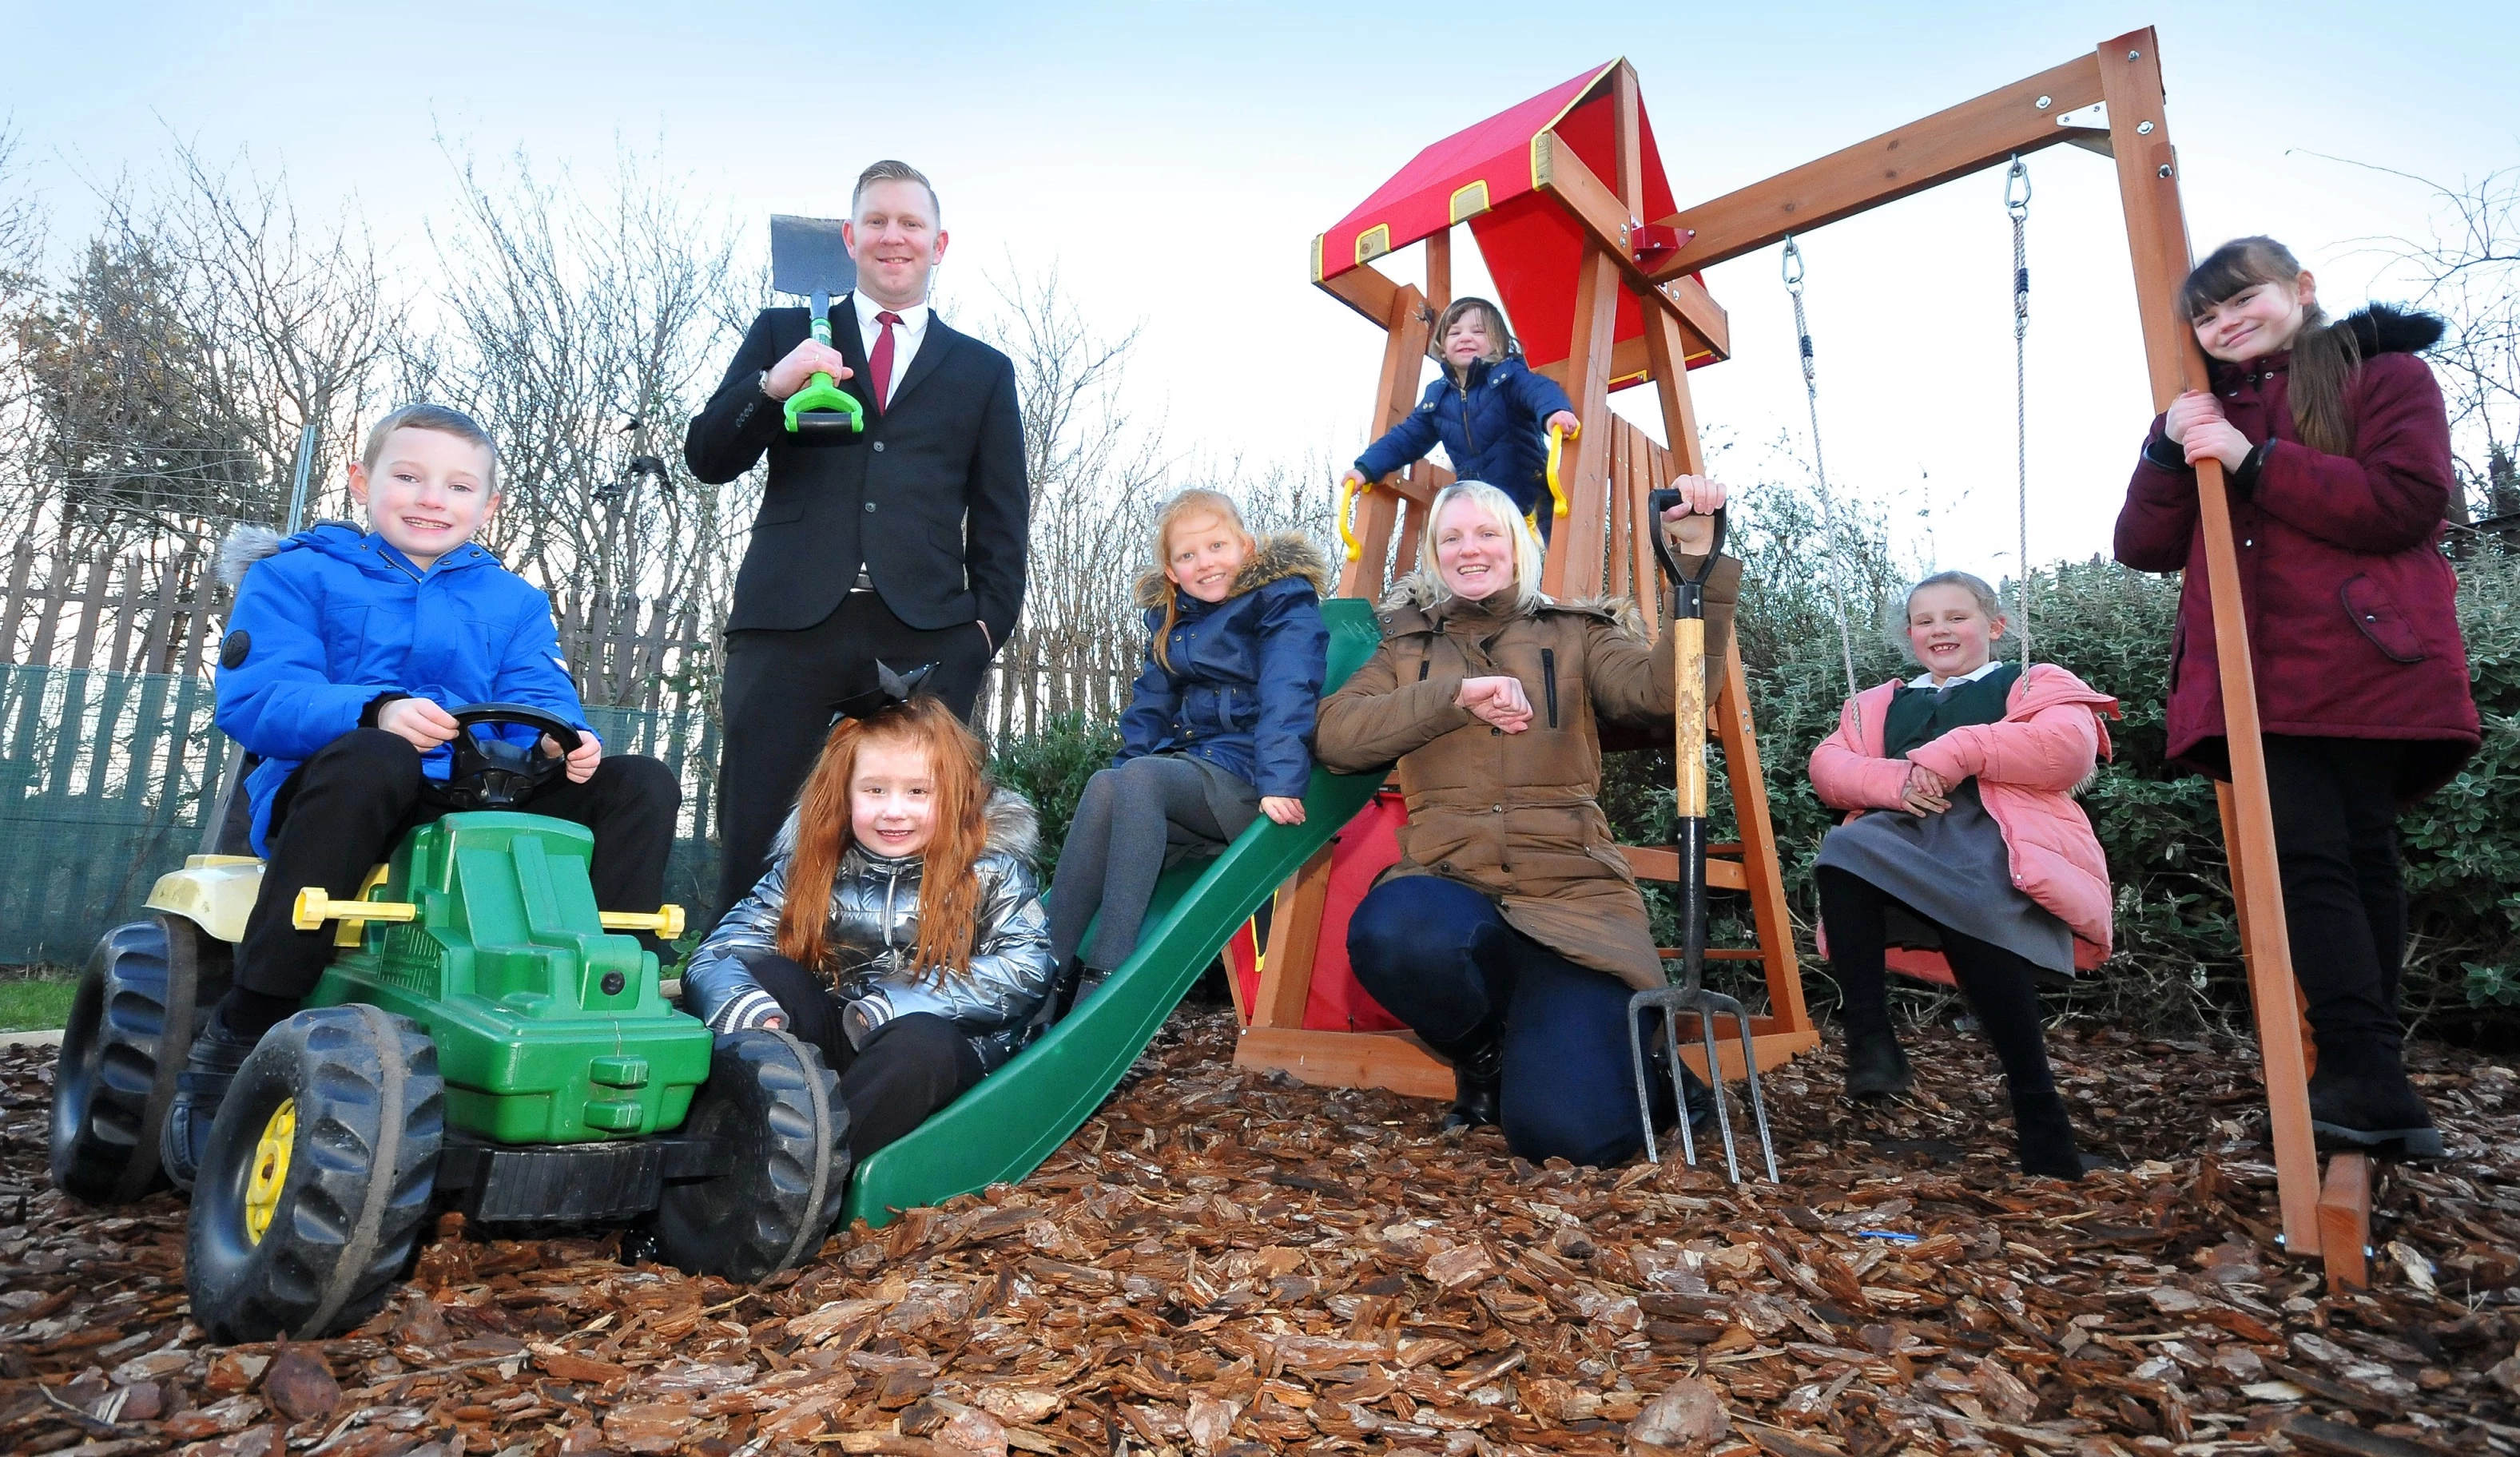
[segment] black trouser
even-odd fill
[[[976,621],[931,631],[912,628],[895,616],[875,592],[849,593],[830,616],[812,627],[790,631],[748,630],[729,633],[722,703],[723,732],[716,804],[722,860],[717,909],[722,912],[749,892],[765,869],[769,848],[829,734],[838,702],[876,687],[878,661],[901,673],[931,662],[938,665],[923,687],[962,717],[970,715],[992,650]]]
[[[336,738],[283,780],[273,800],[263,884],[240,946],[234,985],[263,997],[301,1001],[334,955],[335,923],[300,932],[290,921],[294,900],[302,888],[319,885],[334,899],[353,898],[372,867],[388,858],[407,830],[449,813],[422,799],[422,752],[385,729],[360,728]],[[585,784],[559,781],[535,794],[528,812],[589,826],[596,842],[589,874],[599,908],[653,912],[660,905],[681,795],[678,779],[668,768],[651,757],[608,755]],[[652,951],[660,945],[652,934],[638,934]]]
[[[2404,1039],[2398,1005],[2407,931],[2395,791],[2405,748],[2395,741],[2269,735],[2264,741],[2283,903],[2294,968],[2318,1044],[2323,1053],[2350,1053],[2366,1047],[2397,1055]]]
[[[1939,932],[1944,955],[2003,1068],[2017,1118],[2031,1105],[2058,1100],[2045,1049],[2037,967],[2015,951],[1959,933],[1924,917],[1860,876],[1829,865],[1817,870],[1829,957],[1841,988],[1841,1009],[1850,1037],[1890,1035],[1886,985],[1887,907],[1895,903]]]
[[[950,1020],[928,1013],[908,1013],[878,1029],[864,1049],[853,1048],[844,1033],[838,1003],[822,979],[792,959],[773,953],[747,956],[744,964],[756,982],[780,1003],[791,1035],[817,1049],[838,1077],[838,1094],[850,1117],[850,1149],[857,1164],[903,1136],[981,1081],[985,1072],[968,1038]]]

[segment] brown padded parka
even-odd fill
[[[1667,985],[1642,898],[1597,799],[1602,762],[1597,723],[1669,727],[1675,694],[1670,648],[1648,641],[1632,604],[1624,599],[1539,603],[1525,611],[1510,586],[1478,602],[1451,596],[1420,573],[1401,580],[1378,609],[1384,638],[1372,656],[1320,706],[1317,754],[1334,772],[1365,773],[1396,765],[1409,818],[1400,833],[1401,860],[1383,877],[1435,873],[1491,896],[1508,924],[1578,964],[1606,972],[1641,990]],[[1515,676],[1533,707],[1530,728],[1507,735],[1455,704],[1464,679]],[[1720,558],[1706,590],[1710,703],[1730,638],[1742,564]]]

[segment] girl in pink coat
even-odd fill
[[[2087,1170],[2045,1053],[2037,980],[2098,966],[2110,951],[2111,897],[2105,860],[2087,817],[2071,797],[2110,747],[2101,716],[2117,714],[2116,702],[2057,666],[1998,663],[1992,653],[2006,625],[1992,588],[1968,573],[1945,572],[1921,581],[1907,597],[1907,638],[1924,672],[1907,683],[1884,683],[1846,701],[1838,729],[1815,750],[1809,771],[1822,801],[1852,813],[1824,841],[1818,861],[1823,946],[1841,984],[1850,1095],[1874,1096],[1908,1091],[1913,1078],[1887,1012],[1886,972],[1891,947],[1925,949],[1924,961],[1948,970],[1970,1003],[2004,1068],[2023,1171],[2076,1180]]]

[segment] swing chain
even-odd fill
[[[1781,272],[1784,284],[1792,300],[1802,374],[1805,378],[1813,446],[1815,475],[1830,558],[1828,579],[1841,643],[1842,659],[1850,696],[1860,691],[1853,658],[1851,631],[1841,576],[1845,554],[1825,471],[1818,413],[1815,351],[1806,317],[1804,299],[1804,257],[1792,234],[1784,239]]]
[[[2017,154],[2011,157],[2005,184],[2005,207],[2011,223],[2014,333],[2016,348],[2017,605],[2016,614],[2022,662],[2025,672],[2031,661],[2031,616],[2027,497],[2026,335],[2030,309],[2029,277],[2026,260],[2026,225],[2032,187],[2026,163]]]

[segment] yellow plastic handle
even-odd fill
[[[1339,533],[1344,547],[1345,558],[1351,562],[1359,560],[1362,554],[1362,544],[1354,532],[1352,519],[1354,503],[1358,496],[1372,489],[1372,482],[1360,484],[1355,477],[1342,476],[1337,517]]]
[[[412,903],[375,902],[362,899],[333,900],[321,885],[302,888],[293,901],[292,922],[295,929],[309,931],[320,929],[325,922],[335,920],[349,922],[410,922],[418,916],[418,906]]]
[[[1553,501],[1553,515],[1560,520],[1568,516],[1570,506],[1568,497],[1559,483],[1563,442],[1580,434],[1580,426],[1574,429],[1552,425],[1549,431],[1549,443],[1546,466],[1546,479]]]
[[[599,920],[604,929],[610,931],[650,931],[667,941],[679,939],[686,929],[686,911],[680,905],[666,905],[655,913],[622,912],[600,912]]]

